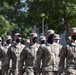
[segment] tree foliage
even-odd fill
[[[0,36],[2,36],[6,33],[4,32],[12,31],[13,36],[15,32],[20,32],[22,35],[23,36],[27,38],[29,35],[29,34],[32,30],[33,25],[35,25],[40,28],[42,24],[42,20],[44,20],[45,28],[47,25],[47,27],[55,30],[55,32],[59,33],[65,30],[65,28],[68,32],[68,28],[71,27],[76,26],[76,0],[26,0],[25,2],[21,2],[21,0],[0,0],[0,16],[1,14],[0,19],[1,19],[0,22],[1,28],[2,28],[4,29],[0,31]],[[27,9],[27,8],[28,6],[28,10],[23,11],[22,7],[23,8]],[[41,15],[44,14],[44,16]],[[41,33],[41,30],[40,31]]]
[[[5,16],[0,15],[0,36],[2,36],[7,32],[9,31],[11,27],[10,28],[9,22],[10,21],[8,21],[3,17]]]
[[[11,29],[8,30],[12,32],[12,36],[13,35],[17,32],[20,32],[22,36],[27,37],[30,32],[32,29],[31,30],[32,26],[30,28],[30,22],[28,21],[30,21],[27,16],[27,12],[26,12],[22,10],[21,9],[25,7],[26,7],[26,3],[24,3],[19,0],[11,0],[13,1],[7,0],[2,0],[4,1],[1,0],[0,5],[1,5],[0,8],[0,14],[4,16],[5,20],[8,20],[9,24],[8,27],[10,24],[11,28]],[[6,29],[8,29],[7,26]],[[4,31],[8,32],[5,30],[4,30]],[[3,25],[3,27],[4,27],[4,26]]]
[[[76,0],[35,0],[31,1],[27,0],[28,6],[29,10],[28,8],[28,13],[31,19],[33,24],[35,24],[39,26],[41,25],[41,21],[43,17],[45,20],[45,25],[48,25],[48,28],[52,28],[53,29],[57,32],[60,32],[64,30],[64,29],[68,30],[68,28],[76,25],[76,20],[75,22],[76,16],[75,12],[76,14]],[[44,18],[43,16],[42,18],[41,14],[45,14]]]

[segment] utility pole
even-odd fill
[[[42,19],[42,33],[44,36],[44,19]]]
[[[42,34],[44,37],[44,18],[45,14],[40,15],[42,16]]]

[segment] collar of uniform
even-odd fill
[[[16,49],[17,48],[21,46],[21,43],[17,43],[19,44],[15,44]]]
[[[35,43],[35,44],[31,46],[30,44],[30,48],[36,47],[37,43]]]

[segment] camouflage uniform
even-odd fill
[[[59,34],[54,34],[53,40],[52,49],[54,53],[54,58],[53,69],[54,75],[57,75],[58,71],[59,64],[60,60],[59,54],[61,49],[62,49],[62,45],[59,44],[59,40],[60,40]]]
[[[63,70],[65,70],[66,67],[66,72],[67,72],[67,75],[71,75],[72,72],[72,75],[75,75],[76,74],[76,60],[75,59],[76,58],[76,54],[75,54],[76,52],[75,51],[76,49],[74,50],[75,47],[74,47],[74,45],[71,44],[70,46],[69,45],[66,45],[67,46],[62,48],[61,52],[60,52],[60,65],[59,65],[59,69],[62,74]],[[65,58],[66,58],[66,66],[65,66]],[[71,72],[71,71],[73,71]],[[74,72],[73,72],[74,71]]]
[[[0,75],[2,75],[2,67],[3,63],[2,63],[4,56],[3,47],[1,45],[0,50]]]
[[[8,65],[10,61],[11,58],[12,62],[12,65],[11,70],[13,74],[13,75],[17,75],[18,73],[18,63],[20,59],[20,54],[24,47],[24,45],[20,43],[21,44],[17,45],[16,44],[11,46],[11,48],[10,46],[7,52],[7,55],[4,63],[3,66],[6,72],[8,72],[9,68],[9,65]]]
[[[2,59],[2,63],[6,62],[5,61],[6,56],[8,49],[11,45],[11,41],[8,45],[7,42],[7,40],[12,40],[11,36],[9,35],[7,35],[5,39],[6,43],[7,44],[3,45],[2,51],[3,49],[4,57]],[[2,66],[2,75],[6,74],[5,73],[5,71],[3,67],[3,63]]]
[[[62,45],[55,43],[52,44],[52,49],[54,53],[54,58],[53,69],[54,75],[57,75],[58,70],[59,68],[58,69],[60,60],[59,54],[61,49],[62,49]]]
[[[2,62],[3,63],[5,62],[6,56],[8,49],[11,45],[10,43],[8,46],[3,46],[2,50],[4,54],[3,59],[2,57]],[[5,74],[5,71],[3,67],[3,65],[2,63],[2,74],[3,75]]]
[[[37,43],[36,42],[37,38],[37,34],[35,33],[31,33],[30,36],[30,45],[27,45],[24,49],[21,54],[20,61],[19,71],[20,73],[22,72],[24,61],[25,63],[25,70],[27,74],[28,75],[34,75],[35,71],[35,64],[36,56],[38,49],[40,45]],[[33,43],[33,44],[32,45],[32,43]],[[21,75],[22,75],[23,74],[21,74]]]
[[[54,60],[53,62],[54,57],[53,56],[53,52],[51,44],[46,44],[46,46],[43,46],[41,45],[38,50],[37,54],[36,67],[37,72],[39,75],[41,71],[42,73],[42,75],[53,75],[53,71],[52,73],[53,69],[53,64]],[[40,68],[41,62],[42,60],[42,66]]]
[[[65,48],[64,46],[60,52],[60,60],[59,69],[60,73],[62,73],[64,69],[66,73],[66,75],[76,75],[76,46],[74,42],[71,42],[71,44],[65,46]],[[75,32],[76,34],[76,29],[75,27],[75,31],[74,28],[72,33],[73,35],[75,35],[75,37],[76,37],[76,36],[75,34],[73,34]],[[74,37],[75,40],[76,40],[76,38],[75,39]],[[66,61],[65,62],[65,60],[66,60]],[[74,41],[74,40],[73,40],[73,41]]]
[[[53,43],[53,39],[52,39],[55,32],[53,31],[55,30],[49,29],[51,30],[47,30],[46,39],[47,37],[47,43],[43,45],[40,46],[37,53],[36,66],[37,74],[41,74],[42,71],[42,75],[53,75],[53,71],[52,73],[53,69],[53,65],[54,61],[53,62],[54,56],[54,54],[52,49],[52,45],[51,44]]]
[[[27,74],[28,75],[34,75],[35,62],[36,58],[36,54],[39,47],[39,44],[35,43],[33,46],[29,46],[31,45],[25,47],[21,54],[20,60],[19,71],[22,71],[24,62],[25,60],[25,70]]]
[[[2,75],[2,62],[4,55],[2,43],[2,38],[0,36],[0,75]]]

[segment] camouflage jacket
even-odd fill
[[[18,63],[20,59],[20,54],[25,46],[22,44],[20,44],[18,45],[15,44],[9,47],[6,55],[5,62],[3,64],[3,69],[8,70],[9,68],[9,63],[11,59],[12,61],[12,65],[11,69],[14,70],[18,69]]]
[[[35,66],[36,55],[39,47],[40,45],[36,43],[32,46],[30,45],[29,45],[24,48],[20,56],[19,71],[20,69],[20,71],[23,70],[23,67],[25,61],[25,66],[26,68],[30,67],[34,68]]]
[[[53,43],[52,45],[52,49],[54,54],[53,58],[54,56],[54,60],[52,61],[54,61],[53,66],[53,71],[58,71],[60,59],[59,55],[61,48],[62,50],[62,45],[55,43]]]
[[[66,45],[66,46],[62,48],[62,51],[61,49],[59,56],[60,54],[60,59],[59,68],[60,73],[61,72],[66,68],[67,69],[72,68],[76,68],[76,47],[72,42],[71,45]]]
[[[0,69],[2,69],[2,64],[4,56],[5,58],[5,53],[3,52],[3,48],[5,47],[1,46],[0,49]]]
[[[37,53],[36,66],[36,68],[37,72],[44,71],[53,71],[53,62],[54,64],[53,58],[54,60],[53,54],[54,54],[52,49],[52,45],[50,44],[46,44],[46,46],[40,46]],[[40,70],[40,68],[41,68],[41,69]]]

